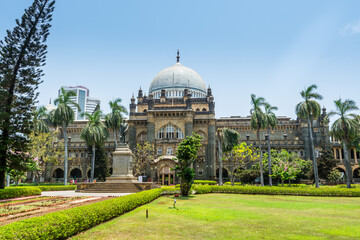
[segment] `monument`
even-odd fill
[[[133,165],[133,161],[134,155],[125,142],[125,134],[127,125],[125,123],[121,124],[120,132],[121,138],[119,146],[113,153],[113,167],[112,165],[113,171],[111,177],[107,178],[106,182],[119,183],[138,183],[138,179],[133,176],[133,168],[132,170]]]
[[[138,192],[143,190],[147,190],[158,187],[157,185],[151,182],[139,182],[136,177],[133,176],[133,165],[134,155],[125,142],[125,137],[126,127],[125,122],[121,126],[120,132],[121,138],[119,146],[113,153],[113,172],[111,176],[107,178],[106,182],[86,183],[81,183],[77,184],[77,188],[76,192],[95,192],[118,193],[129,193]]]

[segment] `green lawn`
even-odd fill
[[[174,197],[162,197],[129,213],[87,231],[72,239],[360,239],[360,198],[313,197],[285,196],[243,195],[209,194],[192,196],[188,198],[177,198],[176,209],[172,209]],[[149,218],[145,219],[145,209],[149,209]]]

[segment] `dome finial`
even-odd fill
[[[179,52],[179,48],[177,51],[177,62],[179,62],[180,57]]]

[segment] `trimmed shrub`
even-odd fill
[[[80,232],[86,230],[103,222],[119,216],[136,208],[137,207],[150,202],[157,198],[161,195],[162,189],[155,189],[128,195],[87,205],[60,211],[11,223],[0,227],[0,235],[2,239],[64,239]]]
[[[36,195],[41,195],[41,191],[39,188],[33,187],[7,187],[9,188],[1,189],[0,190],[0,199],[6,199],[20,197]]]
[[[269,187],[247,186],[216,186],[196,185],[194,188],[197,194],[214,193],[222,193],[245,194],[273,195],[287,195],[310,196],[316,196],[339,197],[360,197],[360,189],[334,188],[306,188],[296,187],[292,188],[286,187]]]
[[[194,180],[194,183],[193,184],[208,185],[217,185],[217,182],[216,181],[204,180]]]
[[[241,186],[244,185],[240,182],[234,182],[234,186]],[[231,185],[231,182],[225,182],[224,185]]]
[[[59,185],[61,186],[57,185],[52,185],[54,186],[49,185],[45,185],[43,186],[35,186],[38,188],[42,191],[54,191],[71,190],[76,190],[77,186],[75,185]]]
[[[180,187],[180,186],[178,183],[179,187],[162,187],[161,190],[162,188],[162,193],[160,194],[165,195],[181,194]]]

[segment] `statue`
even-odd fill
[[[125,142],[125,133],[127,132],[128,128],[128,124],[125,123],[125,121],[124,119],[122,124],[121,122],[120,129],[120,145],[126,145]]]

